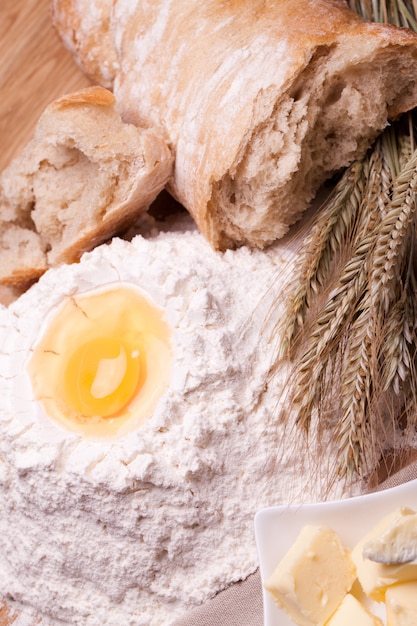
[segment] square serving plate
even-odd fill
[[[262,584],[267,579],[285,554],[293,544],[302,528],[308,524],[328,526],[338,532],[344,544],[351,549],[379,521],[397,508],[404,506],[417,510],[417,480],[413,480],[399,486],[371,494],[330,502],[310,504],[271,507],[258,511],[254,519],[256,541]],[[286,612],[278,607],[268,592],[263,588],[264,626],[294,626],[294,622],[289,617]],[[373,606],[373,610],[385,621],[383,609]]]

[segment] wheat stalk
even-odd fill
[[[373,388],[371,372],[372,368],[372,358],[371,339],[368,334],[369,326],[369,318],[365,308],[350,327],[350,340],[348,348],[344,353],[344,360],[346,364],[342,373],[341,396],[342,416],[338,424],[337,439],[342,456],[338,469],[351,475],[361,473],[362,469],[366,465],[365,448],[364,442],[370,439],[371,433],[369,417],[372,400]]]
[[[417,187],[417,151],[394,181],[390,209],[384,216],[377,230],[375,238],[375,248],[372,260],[371,289],[374,309],[382,309],[381,313],[387,314],[392,303],[391,295],[394,288],[398,283],[405,257],[410,254],[410,243],[413,233],[416,207],[415,202],[415,194]]]
[[[348,169],[334,189],[330,200],[320,213],[318,219],[304,243],[305,247],[305,254],[299,258],[295,268],[295,274],[299,277],[296,283],[296,288],[290,299],[287,310],[288,316],[281,344],[281,356],[287,354],[292,351],[299,331],[303,327],[307,313],[315,296],[319,293],[328,280],[332,265],[332,259],[337,252],[344,244],[350,236],[363,192],[363,162],[355,162]]]
[[[410,267],[414,222],[415,204],[413,200],[416,181],[415,154],[394,182],[391,202],[388,209],[383,211],[381,217],[375,209],[377,205],[370,197],[368,207],[377,218],[369,237],[372,242],[367,257],[368,276],[364,285],[360,306],[355,307],[354,318],[348,329],[349,337],[345,342],[348,346],[344,351],[344,367],[342,371],[341,400],[341,418],[337,428],[337,436],[342,456],[341,470],[352,474],[361,472],[370,465],[367,456],[373,436],[375,409],[378,388],[385,392],[392,388],[398,396],[402,386],[409,380],[416,380],[411,352],[415,337],[414,307],[411,302],[413,292],[409,292]],[[401,283],[404,272],[403,262],[406,257],[408,261],[405,284]],[[382,363],[383,369],[382,380],[379,382],[379,368]],[[404,237],[410,237],[409,246],[404,246]],[[382,345],[377,344],[379,336],[383,338]]]
[[[414,356],[412,352],[415,312],[404,289],[401,297],[395,304],[391,310],[386,322],[387,330],[384,342],[381,351],[385,356],[382,371],[382,378],[381,382],[383,390],[386,391],[392,386],[398,396],[402,385],[410,378],[414,378],[411,374],[414,370]]]
[[[417,158],[414,139],[415,118],[413,112],[385,131],[362,161],[357,161],[348,168],[323,207],[310,234],[303,243],[303,252],[296,267],[296,287],[288,300],[287,313],[282,330],[282,353],[294,361],[291,398],[297,414],[297,422],[308,432],[314,414],[323,420],[325,407],[340,402],[334,429],[340,457],[339,472],[346,475],[364,475],[378,454],[378,429],[380,425],[380,407],[393,393],[412,430],[417,420],[416,325],[417,299],[417,280],[414,259],[416,224]],[[350,1],[349,6],[367,19],[410,27],[417,31],[416,13],[417,1]]]
[[[416,20],[417,10],[417,2],[414,0],[411,2],[403,0],[382,0],[349,0],[348,4],[350,8],[358,13],[367,20],[372,21],[390,23],[399,26],[408,27],[417,30],[417,24]]]

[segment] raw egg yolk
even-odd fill
[[[139,388],[141,371],[139,350],[134,347],[130,348],[120,341],[111,337],[104,336],[86,342],[75,351],[69,360],[64,373],[64,383],[66,396],[69,404],[73,406],[75,410],[85,416],[93,416],[98,415],[105,417],[115,415],[125,408]]]
[[[171,331],[163,310],[144,292],[135,286],[122,283],[105,289],[69,297],[45,319],[45,326],[40,339],[34,347],[27,366],[35,398],[43,407],[48,417],[54,419],[67,429],[93,437],[121,436],[140,425],[151,416],[159,399],[169,385],[172,364]]]

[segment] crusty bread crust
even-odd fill
[[[67,47],[76,48],[83,59],[83,68],[94,83],[107,87],[111,86],[118,69],[117,57],[110,31],[110,15],[113,2],[103,2],[99,0],[87,0],[89,12],[84,14],[85,0],[62,0],[60,4],[60,11],[54,14],[55,25],[61,33]],[[98,20],[101,25],[100,30],[95,29],[94,25]],[[105,59],[98,62],[97,59]]]
[[[290,225],[299,218],[324,180],[337,170],[363,154],[388,121],[417,104],[417,36],[409,30],[364,22],[340,0],[207,0],[203,2],[156,0],[147,3],[140,0],[52,0],[53,19],[62,37],[86,72],[94,79],[112,85],[123,120],[162,130],[175,153],[175,172],[168,189],[187,208],[214,247],[223,248],[247,243],[262,247],[286,233]]]
[[[166,184],[172,172],[173,159],[170,150],[163,139],[157,133],[122,122],[115,108],[115,99],[111,92],[100,87],[92,87],[62,97],[49,105],[39,119],[33,138],[0,176],[0,282],[4,285],[23,286],[37,279],[51,266],[78,260],[81,254],[131,225],[142,211],[146,210]]]

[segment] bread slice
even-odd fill
[[[172,173],[173,159],[166,142],[157,133],[122,122],[115,108],[115,99],[111,92],[101,87],[91,87],[62,97],[49,105],[39,119],[33,137],[23,150],[0,175],[0,283],[4,285],[23,286],[35,280],[51,266],[78,260],[81,254],[126,228],[147,208],[166,184]]]
[[[53,20],[64,41],[86,72],[96,79],[112,85],[123,120],[164,130],[175,153],[175,172],[167,188],[190,212],[215,249],[245,244],[263,247],[286,233],[290,225],[299,219],[325,179],[363,154],[389,120],[417,105],[417,35],[409,30],[365,22],[341,0],[208,0],[191,3],[187,0],[118,0],[52,0]]]

